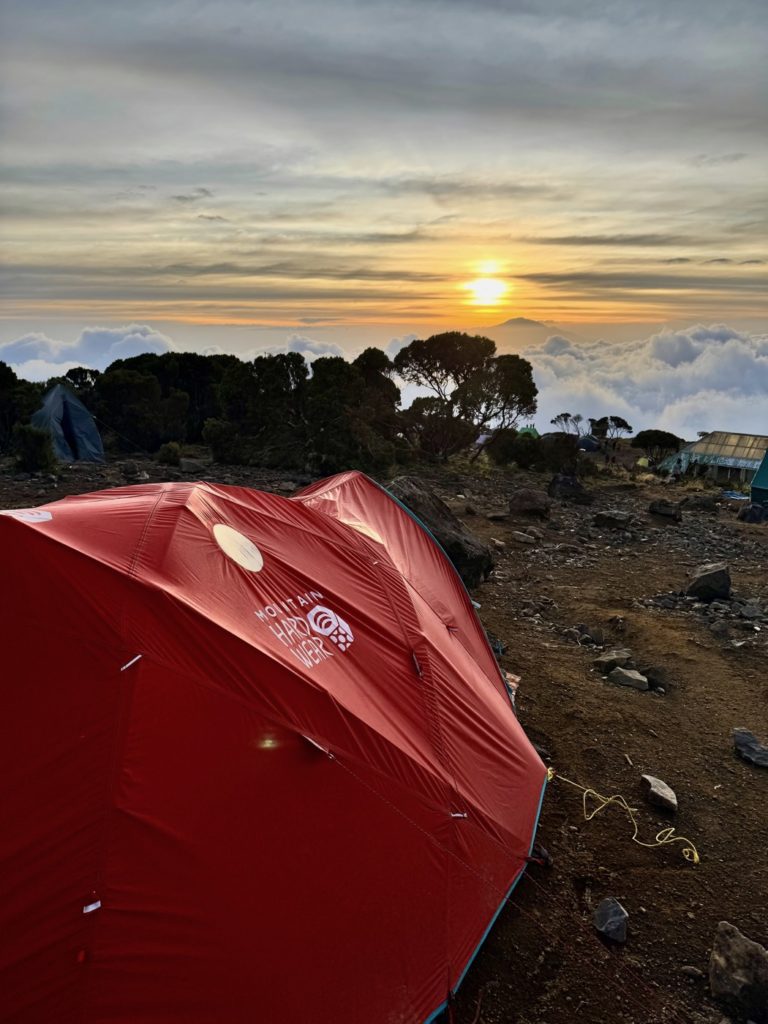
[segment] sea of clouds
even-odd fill
[[[716,429],[768,434],[768,335],[744,333],[722,324],[659,332],[630,343],[605,340],[581,343],[557,334],[523,353],[532,363],[540,397],[536,423],[543,429],[560,412],[580,413],[586,418],[620,414],[637,430],[649,427],[665,429],[690,439],[699,431]],[[36,332],[0,345],[0,359],[10,364],[19,376],[32,380],[45,380],[79,364],[102,370],[114,360],[148,352],[162,353],[176,348],[170,337],[146,325],[132,324],[116,328],[88,327],[73,342],[62,342]],[[310,361],[321,356],[345,354],[337,344],[290,333],[284,346],[261,350],[300,352]],[[391,356],[415,336],[392,339],[387,349]],[[404,389],[404,402],[408,404],[411,389]],[[243,355],[252,359],[255,351]]]

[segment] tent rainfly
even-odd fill
[[[55,456],[62,462],[84,461],[101,463],[105,461],[102,441],[92,415],[84,405],[68,387],[58,383],[45,395],[42,406],[31,418],[31,425],[50,433]]]
[[[446,1006],[530,857],[547,771],[516,720],[499,668],[459,576],[430,534],[388,493],[360,473],[347,473],[314,485],[291,499],[241,488],[197,483],[150,484],[69,498],[38,508],[0,513],[3,742],[0,746],[0,798],[12,827],[0,832],[0,974],[5,1019],[34,1024],[212,1024],[347,1024],[432,1021]]]
[[[751,502],[768,508],[768,453],[767,451],[751,484]]]

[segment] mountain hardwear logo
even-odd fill
[[[330,609],[324,606],[318,605],[308,613],[307,618],[309,625],[314,632],[322,636],[327,636],[342,651],[346,651],[354,640],[353,633],[347,622],[337,615]]]
[[[266,626],[274,637],[289,650],[296,659],[309,669],[348,650],[355,639],[352,630],[347,622],[326,605],[318,602],[324,601],[324,595],[318,591],[308,591],[291,597],[277,599],[254,612],[259,622]]]

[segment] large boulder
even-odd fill
[[[455,566],[467,587],[474,587],[487,578],[494,564],[491,548],[469,531],[442,500],[423,482],[413,477],[401,476],[390,482],[388,489],[398,499],[429,529]]]
[[[580,505],[589,505],[595,500],[592,493],[587,491],[576,475],[563,472],[558,472],[553,478],[547,488],[548,495],[552,498],[562,501]]]
[[[686,589],[686,595],[704,601],[709,602],[720,599],[728,600],[731,592],[731,578],[729,568],[726,563],[711,563],[699,567]]]
[[[543,519],[548,518],[551,506],[551,500],[543,490],[532,488],[519,488],[512,493],[509,500],[509,508],[511,513],[537,517]]]
[[[737,517],[739,521],[751,524],[761,524],[768,521],[768,509],[761,505],[754,503],[750,503],[739,510]]]
[[[738,928],[726,921],[721,921],[718,925],[710,957],[709,970],[710,991],[714,997],[725,1001],[728,1006],[749,1017],[758,1024],[768,1023],[768,950],[758,943],[751,940],[741,933]]]

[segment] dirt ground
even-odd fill
[[[649,850],[632,843],[632,826],[622,811],[610,806],[589,823],[583,819],[581,792],[555,778],[545,797],[538,838],[554,860],[550,868],[532,865],[514,892],[469,971],[450,1012],[453,1024],[650,1024],[669,1021],[719,1024],[726,1014],[709,999],[706,969],[717,922],[727,919],[754,940],[768,946],[768,772],[735,758],[730,731],[744,725],[764,740],[768,732],[768,627],[735,622],[731,640],[713,635],[703,614],[642,604],[647,597],[683,588],[693,568],[707,561],[728,560],[737,593],[768,599],[768,526],[739,525],[732,511],[686,513],[682,526],[648,516],[648,502],[662,493],[660,484],[635,485],[608,475],[587,483],[597,494],[593,508],[554,507],[548,524],[520,517],[490,522],[487,513],[504,509],[514,486],[547,484],[543,477],[496,473],[474,476],[440,472],[431,481],[474,533],[503,543],[493,575],[474,592],[484,625],[508,646],[502,665],[522,678],[517,700],[518,716],[532,740],[547,751],[552,766],[566,777],[605,794],[621,793],[637,808],[642,838],[648,841],[669,824],[696,844],[702,862],[695,867],[682,857],[682,843]],[[0,467],[0,508],[33,506],[72,493],[125,484],[120,465],[63,471],[59,478],[14,479],[9,467]],[[607,683],[591,665],[599,650],[578,644],[565,630],[582,623],[605,630],[605,647],[630,646],[638,660],[665,672],[665,693],[643,692]],[[627,945],[608,949],[591,925],[593,907],[607,895],[618,898],[630,914]],[[205,478],[289,492],[295,482],[275,474],[211,467]],[[650,808],[640,793],[640,775],[646,772],[665,780],[676,792],[680,811],[673,817]],[[596,509],[619,508],[636,514],[639,527],[629,539],[590,526]],[[534,524],[543,534],[535,544],[516,543],[512,533]],[[183,475],[143,461],[139,468],[154,480]]]

